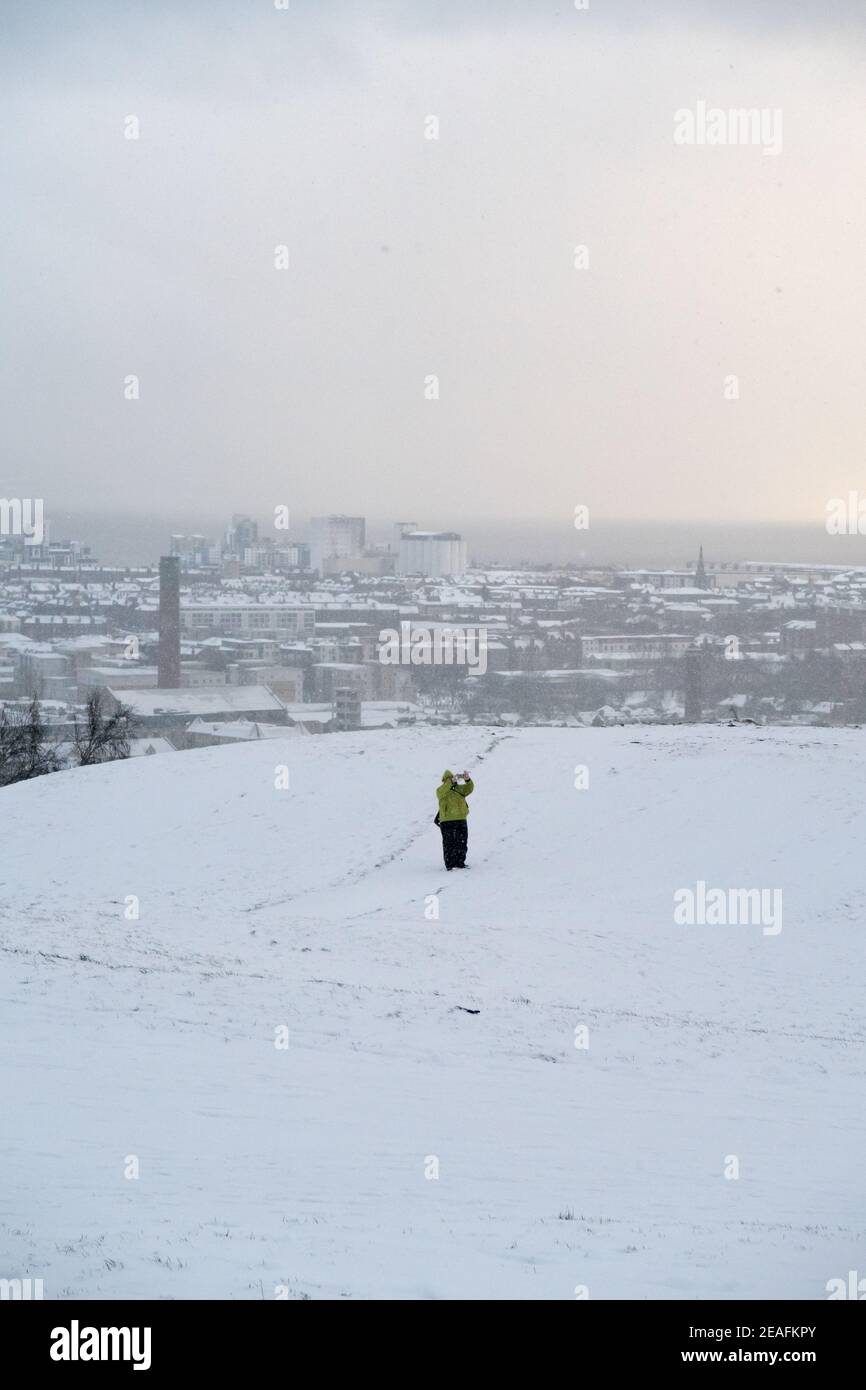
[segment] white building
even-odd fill
[[[16,654],[16,676],[18,692],[25,698],[34,695],[46,700],[73,701],[77,694],[74,667],[70,657],[52,648],[35,645],[21,649]]]
[[[607,660],[657,660],[680,657],[694,645],[694,637],[682,634],[616,634],[618,635],[581,636],[582,661],[598,657]]]
[[[340,515],[330,515],[311,518],[310,525],[311,545],[311,567],[321,574],[325,572],[326,561],[346,562],[338,568],[352,569],[351,560],[362,557],[365,546],[365,521],[363,517]],[[332,573],[334,569],[333,563],[327,567]]]
[[[435,532],[414,531],[402,533],[399,542],[398,574],[419,575],[433,578],[462,576],[467,567],[467,557],[466,542],[455,532]]]
[[[181,630],[185,633],[205,638],[220,634],[242,637],[253,637],[269,633],[282,637],[299,638],[312,636],[315,632],[315,610],[311,607],[307,608],[240,600],[227,603],[201,604],[189,601],[181,603]]]

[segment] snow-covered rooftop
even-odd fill
[[[194,688],[148,689],[144,690],[110,687],[110,693],[118,700],[130,706],[136,714],[146,717],[162,714],[175,715],[205,716],[212,712],[236,711],[240,713],[247,711],[281,711],[286,707],[269,688],[261,685],[239,686],[225,684],[213,687]]]

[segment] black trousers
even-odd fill
[[[465,865],[468,840],[468,822],[464,819],[443,822],[439,823],[442,836],[444,861],[446,868],[461,867]]]

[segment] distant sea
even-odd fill
[[[467,540],[470,557],[481,564],[573,564],[591,566],[667,567],[680,568],[695,561],[701,544],[707,561],[774,560],[866,566],[866,536],[829,536],[822,524],[807,526],[705,522],[621,522],[592,518],[589,530],[575,531],[569,520],[564,526],[553,521],[502,522],[488,519],[462,519],[451,516],[424,519],[425,529],[457,529]],[[210,519],[202,517],[88,513],[69,511],[50,515],[52,540],[76,539],[90,546],[96,558],[109,565],[140,565],[153,563],[167,551],[172,532],[200,532],[216,543],[231,518]],[[394,539],[391,522],[368,519],[368,542],[377,543]],[[301,518],[292,539],[306,538],[307,518]]]

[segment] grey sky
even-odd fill
[[[548,518],[566,526],[578,502],[598,517],[822,521],[826,499],[866,485],[863,364],[866,221],[866,9],[861,0],[827,5],[592,2],[586,13],[567,3],[316,4],[293,0],[287,13],[261,2],[31,5],[6,1],[0,108],[7,217],[3,248],[5,495],[44,496],[47,506],[214,515],[239,507],[353,510],[441,524],[467,516]],[[710,106],[781,108],[783,152],[674,145],[674,112],[703,100]],[[124,377],[139,375],[141,399],[124,400]],[[590,268],[574,270],[574,245],[589,246]],[[274,270],[274,246],[289,246],[289,270]],[[424,399],[424,378],[439,376],[440,400]],[[440,139],[424,139],[426,116],[440,119]],[[126,116],[139,118],[140,139],[124,139]],[[724,399],[728,375],[739,377],[739,400]]]

